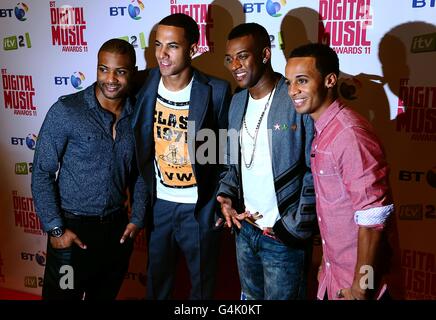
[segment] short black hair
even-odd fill
[[[112,53],[116,53],[126,55],[128,55],[132,63],[132,67],[136,67],[136,54],[134,48],[130,43],[125,40],[117,38],[113,38],[105,42],[100,48],[98,52],[98,55],[103,51]]]
[[[199,30],[198,25],[195,20],[191,17],[185,14],[181,13],[177,13],[166,16],[157,25],[162,25],[178,27],[183,28],[185,33],[185,37],[188,41],[190,45],[198,43],[199,39]]]
[[[336,52],[329,46],[324,44],[318,43],[311,43],[309,44],[303,45],[293,49],[289,55],[289,58],[300,57],[314,57],[316,61],[316,67],[319,72],[323,78],[329,74],[332,73],[339,77],[339,60]]]
[[[242,23],[231,30],[228,36],[228,40],[230,40],[241,37],[250,35],[254,37],[256,41],[261,47],[260,49],[267,47],[271,48],[271,44],[270,37],[266,29],[262,26],[256,23]]]

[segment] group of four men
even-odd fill
[[[318,299],[364,299],[381,297],[387,287],[379,275],[377,261],[384,238],[384,228],[393,209],[388,186],[388,171],[381,146],[366,121],[347,108],[338,98],[336,87],[339,71],[338,56],[326,45],[310,44],[294,49],[286,64],[286,78],[272,69],[270,40],[266,29],[255,23],[245,23],[235,27],[228,36],[224,62],[240,89],[232,98],[229,83],[205,74],[192,67],[191,61],[196,53],[199,34],[196,22],[185,14],[173,14],[161,19],[156,30],[155,51],[158,67],[147,71],[145,82],[134,98],[131,91],[136,71],[135,51],[127,41],[112,39],[105,42],[98,51],[97,81],[83,91],[60,98],[49,110],[40,131],[35,154],[32,181],[32,190],[37,213],[48,236],[47,257],[42,295],[44,299],[115,299],[127,270],[135,236],[145,225],[148,237],[147,297],[151,299],[170,299],[172,294],[178,251],[183,253],[190,273],[191,299],[212,299],[217,265],[220,226],[235,229],[237,261],[243,299],[306,299],[307,274],[312,252],[312,236],[320,229],[322,240],[323,257],[319,275]],[[71,266],[74,271],[73,285],[61,286],[64,265]],[[375,286],[362,279],[368,274],[361,271],[364,266],[374,268]],[[130,221],[127,212],[127,202],[131,204]]]

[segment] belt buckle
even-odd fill
[[[113,213],[111,213],[107,215],[100,215],[99,218],[99,222],[100,224],[104,224],[112,222],[114,219],[115,214]]]
[[[256,220],[260,219],[264,216],[258,212],[254,212],[256,213],[252,214],[244,219],[246,221],[256,227],[260,229],[262,229],[256,222]]]
[[[243,220],[245,221],[252,225],[253,226],[257,228],[260,228],[260,226],[256,224],[255,220],[249,217],[247,217]]]

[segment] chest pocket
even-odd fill
[[[312,174],[316,175],[318,182],[317,186],[318,188],[318,196],[324,201],[330,203],[334,203],[339,201],[343,199],[345,194],[345,190],[342,181],[341,177],[333,159],[331,153],[324,152],[320,151],[316,151],[315,156],[315,172]]]
[[[95,155],[100,153],[104,147],[103,139],[103,135],[99,133],[88,132],[84,132],[77,136],[73,139],[75,143],[77,153],[80,158],[85,159],[92,158],[96,159]]]

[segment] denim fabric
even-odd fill
[[[113,115],[100,106],[94,92],[95,85],[91,85],[84,90],[77,93],[61,97],[49,110],[39,133],[33,162],[32,185],[32,192],[37,213],[45,231],[63,225],[61,214],[63,210],[80,215],[96,215],[105,216],[121,210],[125,205],[127,197],[126,189],[130,188],[133,201],[131,222],[142,228],[144,223],[143,219],[145,212],[145,188],[143,180],[139,178],[139,174],[136,166],[134,138],[130,120],[133,109],[129,99],[125,104],[122,112],[116,124],[116,139],[112,135]]]
[[[242,292],[241,296],[249,300],[281,300],[302,299],[306,299],[307,273],[307,259],[311,252],[310,247],[304,248],[292,248],[270,237],[263,235],[261,230],[244,221],[242,221],[242,227],[236,237],[236,253]]]

